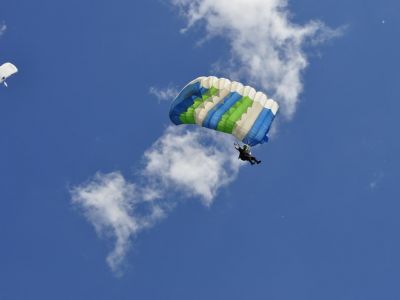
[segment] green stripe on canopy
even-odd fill
[[[220,122],[218,123],[217,130],[220,131],[228,133],[232,133],[235,124],[242,116],[253,103],[253,100],[246,96],[242,98],[231,107],[221,118]]]
[[[194,116],[195,112],[195,109],[199,106],[205,101],[213,96],[217,95],[219,93],[219,89],[215,88],[216,87],[211,87],[207,92],[203,94],[201,98],[197,98],[195,99],[193,104],[184,112],[180,115],[180,119],[183,123],[188,124],[195,124],[195,120]]]

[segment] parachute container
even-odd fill
[[[228,80],[228,79],[209,76],[211,77],[200,77],[187,84],[175,99],[171,105],[169,116],[172,122],[177,125],[184,124],[194,124],[229,134],[231,134],[244,143],[252,146],[263,143],[268,141],[268,132],[273,121],[277,113],[279,106],[274,100],[268,98],[264,93],[260,92],[249,86],[245,86],[238,82]]]
[[[14,64],[7,62],[0,66],[0,84],[4,82],[7,78],[14,74],[18,72],[18,70]]]

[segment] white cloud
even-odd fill
[[[179,92],[177,88],[169,86],[166,88],[159,88],[152,86],[154,87],[150,87],[149,92],[151,94],[155,96],[158,100],[163,101],[171,101],[177,96]]]
[[[71,190],[72,202],[81,208],[88,221],[93,225],[98,235],[102,237],[112,237],[115,241],[114,248],[107,258],[107,263],[116,274],[120,273],[123,260],[131,244],[132,238],[146,228],[152,227],[156,222],[164,217],[176,204],[176,195],[181,195],[181,198],[196,197],[200,199],[204,205],[209,206],[221,188],[235,179],[241,164],[233,152],[232,141],[229,136],[222,136],[201,128],[192,131],[179,127],[169,127],[163,135],[144,153],[144,169],[134,181],[130,182],[119,172],[104,174],[98,173],[90,181],[75,187]],[[218,143],[215,142],[218,137]]]
[[[146,159],[146,166],[143,173],[145,176],[160,183],[167,190],[180,190],[184,192],[189,196],[196,196],[200,197],[205,205],[210,206],[218,191],[222,187],[233,181],[236,177],[241,164],[238,160],[234,149],[232,146],[233,140],[227,135],[225,136],[202,128],[192,131],[188,131],[182,127],[169,127],[164,134],[144,155]]]
[[[92,180],[87,183],[83,184],[72,189],[72,202],[82,208],[84,213],[88,220],[95,228],[98,235],[102,236],[113,237],[115,240],[115,245],[113,251],[107,256],[107,262],[111,269],[117,273],[129,247],[131,237],[152,224],[163,216],[163,210],[156,205],[151,206],[146,215],[138,214],[136,210],[141,203],[141,195],[134,183],[127,182],[123,176],[118,172],[114,172],[107,174],[97,173]]]
[[[377,172],[373,175],[373,179],[370,181],[369,186],[371,190],[373,190],[377,188],[381,183],[384,177],[384,172],[380,171],[382,172]]]
[[[216,65],[222,65],[221,70],[231,77],[238,79],[242,78],[251,83],[258,85],[277,100],[281,105],[281,111],[288,119],[293,116],[303,88],[301,77],[302,71],[309,65],[303,49],[307,43],[311,45],[322,42],[340,34],[341,30],[335,30],[331,29],[319,21],[311,21],[303,25],[294,24],[291,20],[287,0],[171,0],[181,11],[187,20],[187,26],[183,32],[188,30],[197,23],[204,23],[207,34],[206,38],[221,37],[229,41],[231,55]]]
[[[6,24],[5,23],[1,23],[3,24],[0,24],[0,36],[2,36],[5,32],[7,28]]]

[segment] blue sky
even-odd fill
[[[8,81],[9,87],[0,89],[0,165],[2,169],[0,184],[0,299],[272,299],[277,300],[400,299],[397,283],[400,268],[398,228],[400,228],[397,180],[400,166],[397,115],[400,108],[398,86],[400,75],[398,64],[400,3],[393,1],[330,1],[304,0],[288,3],[292,22],[303,25],[317,18],[332,28],[345,27],[341,35],[315,47],[304,45],[309,65],[301,75],[304,91],[300,94],[293,117],[289,122],[282,113],[277,133],[269,144],[254,149],[254,153],[264,161],[259,167],[240,166],[236,180],[218,189],[211,206],[205,206],[198,195],[191,197],[170,187],[165,196],[177,206],[153,227],[142,231],[135,237],[123,261],[123,276],[117,276],[104,261],[114,247],[113,235],[99,238],[81,208],[71,202],[71,188],[87,183],[98,171],[104,174],[117,171],[128,181],[140,186],[138,174],[146,165],[145,153],[151,153],[153,143],[163,138],[170,123],[168,117],[169,101],[160,101],[149,92],[150,88],[180,87],[197,76],[210,74],[218,61],[229,61],[232,41],[218,37],[197,45],[207,34],[200,21],[183,34],[179,31],[187,26],[187,20],[170,1],[97,1],[95,6],[87,1],[20,0],[1,3],[0,18],[8,27],[0,39],[0,62],[13,61],[21,71]],[[256,79],[256,88],[263,87]]]

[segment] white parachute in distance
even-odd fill
[[[18,70],[14,64],[7,62],[0,66],[0,84],[3,83],[7,86],[7,84],[5,80],[12,75],[18,72]]]

